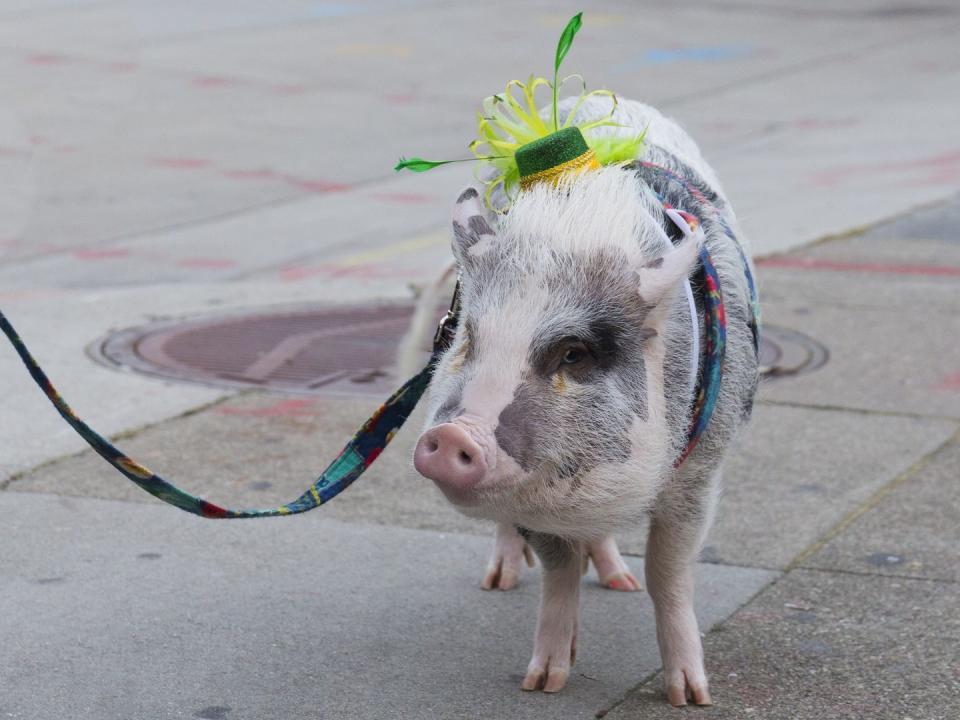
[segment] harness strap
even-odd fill
[[[307,512],[331,500],[361,476],[389,443],[412,412],[428,386],[438,357],[450,343],[455,325],[449,313],[438,329],[431,358],[427,365],[392,394],[363,425],[312,485],[296,500],[272,509],[227,509],[181,490],[128,456],[79,418],[57,391],[31,354],[14,328],[0,310],[0,328],[10,341],[35,382],[67,423],[102,457],[118,471],[145,491],[165,502],[189,513],[212,519],[232,519],[283,516]]]

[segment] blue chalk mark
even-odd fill
[[[718,46],[707,46],[687,48],[664,48],[650,49],[638,54],[619,64],[613,68],[612,73],[617,74],[636,69],[641,66],[660,65],[685,62],[719,62],[732,60],[750,56],[754,53],[754,47],[747,45],[722,45]]]
[[[422,5],[431,0],[270,0],[208,0],[201,2],[194,0],[128,0],[130,13],[137,29],[142,36],[152,38],[194,34],[212,31],[262,29],[284,27],[303,23],[358,16],[387,14]],[[72,0],[73,3],[90,3],[94,0]]]

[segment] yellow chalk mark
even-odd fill
[[[430,247],[438,246],[449,241],[449,236],[444,230],[431,233],[403,241],[388,244],[381,247],[347,256],[336,261],[337,266],[348,267],[353,267],[369,263],[380,261]]]

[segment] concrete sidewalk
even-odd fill
[[[0,3],[0,184],[0,304],[78,413],[139,460],[192,491],[233,506],[268,506],[297,496],[378,402],[368,397],[288,396],[169,382],[95,364],[85,351],[108,332],[166,318],[379,300],[406,300],[448,260],[448,204],[471,175],[462,165],[404,178],[390,171],[397,156],[459,157],[472,136],[475,105],[511,78],[548,72],[559,28],[579,7],[543,2],[495,5],[405,0],[165,3],[79,1]],[[658,106],[690,129],[723,179],[757,253],[765,322],[812,337],[828,349],[828,362],[811,373],[764,382],[750,428],[726,463],[726,495],[699,564],[698,605],[715,707],[685,711],[712,717],[949,719],[960,716],[960,617],[956,611],[960,562],[960,107],[949,89],[960,85],[956,48],[960,11],[948,4],[717,2],[665,8],[653,3],[593,2],[564,70]],[[520,692],[536,613],[537,572],[529,569],[511,594],[479,591],[491,528],[456,514],[409,466],[417,416],[362,481],[321,511],[293,519],[232,524],[203,521],[158,504],[92,456],[46,404],[9,348],[0,349],[0,718],[155,719],[676,717],[661,692],[649,598],[610,592],[585,578],[581,644],[570,685],[557,697]],[[642,570],[644,527],[620,539],[636,572]]]

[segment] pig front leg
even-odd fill
[[[575,658],[579,603],[579,590],[585,551],[582,543],[568,541],[555,536],[539,533],[529,533],[529,541],[540,559],[543,569],[541,600],[532,658],[521,686],[524,691],[540,690],[550,693],[560,691],[564,686]]]
[[[486,569],[485,575],[481,582],[482,589],[489,590],[493,589],[508,590],[516,586],[525,560],[528,566],[533,567],[534,563],[532,552],[526,541],[512,524],[504,523],[497,523],[495,534],[494,549]]]
[[[689,698],[697,705],[712,705],[705,671],[701,639],[693,606],[694,581],[693,572],[696,557],[713,516],[719,481],[719,472],[712,478],[685,477],[682,472],[669,480],[667,488],[658,499],[652,515],[647,547],[645,571],[648,590],[654,603],[657,635],[663,666],[663,677],[669,702],[675,706],[684,706]]]

